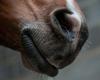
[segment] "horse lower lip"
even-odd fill
[[[35,45],[33,41],[31,36],[27,30],[25,31],[23,31],[22,34],[22,40],[23,46],[27,52],[27,54],[26,54],[31,61],[32,63],[33,61],[33,59],[34,57],[37,62],[37,66],[40,71],[41,72],[48,75],[54,77],[52,76],[56,76],[58,72],[57,68],[50,64],[43,56],[43,54],[42,56],[38,49]],[[34,63],[33,62],[33,64],[34,64]]]

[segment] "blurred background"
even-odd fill
[[[99,37],[100,33],[100,0],[76,0],[80,3],[79,4],[87,19],[87,21],[89,28],[89,34],[90,32],[89,38],[87,42],[84,46],[77,58],[72,64],[61,70],[58,76],[54,78],[50,78],[46,76],[44,76],[35,72],[30,71],[23,67],[23,65],[21,61],[21,58],[19,53],[7,48],[0,46],[0,80],[100,80],[100,35]]]

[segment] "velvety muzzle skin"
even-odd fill
[[[6,2],[3,0],[1,0],[0,3],[0,44],[2,45],[21,52],[22,60],[25,66],[30,69],[47,75],[52,77],[57,75],[59,69],[63,68],[73,62],[76,57],[84,44],[88,37],[88,31],[86,23],[84,16],[80,10],[75,0],[29,0],[6,0]],[[16,5],[18,4],[19,6]]]

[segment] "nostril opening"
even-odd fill
[[[63,58],[63,56],[62,55],[59,55],[55,56],[54,60],[57,61],[64,59]]]
[[[72,24],[67,16],[67,14],[71,15],[73,13],[68,10],[64,9],[65,10],[59,10],[54,12],[54,16],[61,27],[64,32],[68,31],[67,30],[71,31],[72,29]]]

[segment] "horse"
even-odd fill
[[[86,21],[85,17],[80,8],[76,0],[5,0],[0,0],[0,45],[4,46],[9,48],[20,52],[21,54],[23,63],[27,68],[40,73],[45,74],[52,77],[57,75],[59,71],[59,69],[61,69],[70,64],[75,60],[80,51],[82,47],[86,41],[88,37],[88,30]]]

